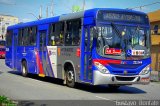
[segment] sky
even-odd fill
[[[0,0],[0,14],[11,15],[18,17],[20,22],[25,22],[30,21],[37,20],[36,17],[38,17],[40,9],[40,6],[42,6],[42,17],[45,18],[46,18],[46,10],[48,6],[48,16],[51,17],[51,4],[52,0]],[[98,8],[123,8],[121,9],[132,8],[142,6],[148,4],[154,3],[156,2],[160,2],[160,0],[85,0],[85,9]],[[72,11],[72,6],[74,5],[82,7],[83,3],[83,0],[53,0],[53,9],[54,15],[59,15],[69,13],[73,12]],[[160,3],[158,3],[156,4],[144,7],[140,9],[141,8],[134,9],[140,11],[147,13],[160,9]]]

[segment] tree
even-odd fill
[[[78,12],[83,10],[79,7],[81,6],[77,6],[76,5],[72,6],[72,11],[73,13]]]

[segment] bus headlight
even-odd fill
[[[140,73],[140,75],[144,75],[149,73],[150,69],[150,65],[147,65]]]
[[[104,66],[98,62],[94,62],[94,64],[98,69],[101,73],[105,74],[109,74],[110,73],[108,69]]]

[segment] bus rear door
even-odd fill
[[[48,76],[52,76],[52,73],[50,68],[49,65],[48,55],[47,50],[47,46],[48,32],[47,27],[48,29],[48,25],[41,25],[40,27],[39,25],[38,32],[39,32],[38,35],[39,40],[38,41],[38,47],[40,59],[40,64],[39,65],[41,66],[38,67],[40,72],[38,73],[40,74]]]

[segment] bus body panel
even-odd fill
[[[48,56],[47,54],[48,59],[48,63],[50,66],[50,68],[52,72],[52,76],[55,78],[57,78],[57,46],[47,46],[47,52]],[[63,69],[59,70],[60,71]]]
[[[8,67],[12,68],[12,47],[11,46],[9,47],[10,46],[6,47],[6,55],[5,62]]]
[[[57,49],[57,72],[58,78],[62,78],[65,77],[61,75],[64,75],[64,67],[66,63],[68,63],[72,64],[72,68],[74,69],[75,79],[77,82],[79,81],[80,71],[79,67],[80,69],[79,63],[80,65],[80,58],[81,57],[77,56],[77,51],[79,48],[79,46],[68,46],[64,47],[62,46],[58,46]]]
[[[28,69],[28,73],[37,74],[36,67],[35,53],[34,49],[35,51],[35,47],[33,46],[26,47],[20,46],[19,46],[17,48],[17,70],[20,71],[21,71],[21,67],[23,59],[24,60],[26,60]]]

